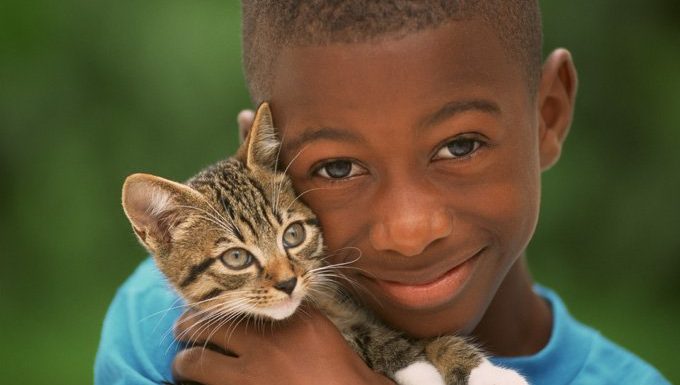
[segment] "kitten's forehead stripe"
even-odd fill
[[[259,193],[259,194],[264,201],[265,204],[269,207],[271,207],[271,203],[267,197],[263,187],[259,182],[259,181],[251,177],[248,178],[248,179],[250,183]]]
[[[232,207],[226,198],[222,193],[222,191],[218,190],[216,190],[216,194],[220,197],[218,199],[225,210],[229,216],[232,220],[235,219],[234,214],[233,208]]]
[[[221,202],[231,217],[235,220],[233,205],[237,208],[247,208],[257,213],[249,219],[251,226],[256,224],[263,227],[268,224],[271,228],[275,228],[270,219],[270,214],[272,205],[261,183],[247,174],[243,165],[238,162],[227,162],[224,169],[214,173],[213,178],[210,182],[214,185],[221,187],[223,195],[228,198]],[[280,217],[273,213],[276,220],[280,222]]]
[[[242,243],[246,243],[245,238],[238,228],[236,227],[234,227],[234,234]]]
[[[261,218],[263,218],[267,223],[271,229],[276,229],[277,227],[272,222],[269,215],[267,215],[268,210],[268,207],[261,204],[258,207],[258,213],[261,213]]]
[[[243,243],[245,243],[245,239],[239,229],[234,223],[235,218],[234,213],[232,206],[228,200],[222,192],[223,191],[216,190],[217,200],[221,202],[223,208],[225,208],[230,219],[227,224],[233,235],[237,238]]]
[[[241,214],[240,213],[239,218],[240,222],[245,223],[245,225],[249,228],[251,233],[255,238],[259,240],[259,235],[254,226],[250,221]]]
[[[185,287],[192,283],[196,281],[200,274],[206,271],[216,260],[215,258],[209,258],[201,262],[190,267],[188,275],[185,278],[180,284],[180,287]]]

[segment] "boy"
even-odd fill
[[[394,0],[375,2],[351,1],[339,2],[244,1],[244,64],[253,102],[269,101],[284,144],[280,155],[298,191],[320,219],[329,251],[350,247],[362,250],[353,277],[368,295],[358,298],[390,325],[418,338],[450,333],[469,335],[491,355],[494,362],[518,370],[533,384],[668,384],[655,369],[571,318],[555,293],[533,285],[523,253],[536,227],[540,197],[540,173],[557,162],[571,119],[576,89],[576,74],[570,54],[562,48],[551,53],[541,67],[541,27],[537,3],[527,0],[471,1],[459,2]],[[212,384],[383,384],[391,381],[373,372],[350,350],[328,320],[311,308],[263,334],[239,326],[193,335],[236,353],[236,358],[198,347],[176,352],[168,332],[182,311],[150,261],[146,261],[119,291],[107,315],[95,371],[96,383],[159,383],[174,378]],[[177,325],[178,336],[192,324],[189,316]]]

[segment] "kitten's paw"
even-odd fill
[[[528,385],[528,382],[518,373],[512,370],[496,366],[495,366],[485,359],[482,364],[472,370],[468,380],[468,385]]]
[[[394,379],[399,385],[445,385],[444,379],[435,367],[430,363],[423,361],[419,361],[395,372]]]

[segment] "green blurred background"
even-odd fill
[[[4,0],[0,5],[0,345],[0,374],[5,383],[37,384],[52,383],[89,384],[102,319],[116,288],[146,255],[135,240],[119,205],[119,191],[125,175],[141,170],[181,180],[236,148],[235,115],[249,104],[240,68],[239,13],[237,1],[188,0],[101,1],[93,0]],[[673,381],[680,381],[678,360],[680,305],[680,43],[680,8],[677,1],[581,0],[543,3],[546,52],[560,45],[572,49],[581,79],[575,123],[561,162],[544,176],[544,195],[540,226],[528,254],[537,280],[558,290],[575,315],[658,366]]]

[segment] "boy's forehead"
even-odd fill
[[[451,23],[436,29],[415,33],[398,40],[387,39],[375,42],[357,43],[341,43],[318,46],[294,46],[283,49],[274,68],[271,101],[274,106],[280,106],[290,100],[296,100],[295,106],[314,104],[320,101],[353,105],[361,104],[364,99],[381,95],[385,98],[393,98],[405,92],[416,93],[418,97],[429,98],[436,97],[436,93],[451,93],[458,89],[481,88],[485,87],[496,88],[503,86],[502,82],[522,76],[520,65],[509,57],[493,30],[475,19]]]
[[[403,103],[445,103],[452,98],[473,97],[512,94],[516,97],[528,97],[529,93],[520,64],[509,56],[494,31],[484,23],[474,20],[467,20],[450,23],[435,29],[421,31],[397,40],[386,38],[378,41],[357,43],[340,43],[318,46],[295,46],[282,49],[272,74],[273,79],[270,99],[278,120],[281,115],[289,115],[297,110],[310,113],[330,110],[349,111],[366,106],[378,110]]]

